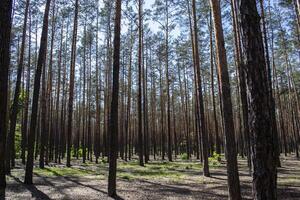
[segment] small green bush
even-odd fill
[[[220,154],[219,154],[215,152],[212,153],[214,154],[210,157],[209,158],[209,164],[212,166],[219,166],[220,164],[220,158],[221,158]]]
[[[184,153],[180,155],[180,158],[183,160],[188,160],[188,156],[187,153]]]
[[[108,159],[106,157],[101,159],[102,163],[108,163]]]
[[[15,146],[16,158],[19,159],[21,155],[21,125],[19,124],[16,125],[15,140]]]

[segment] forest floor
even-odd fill
[[[138,161],[133,161],[127,162],[119,161],[118,166],[117,192],[121,199],[135,200],[136,199],[151,199],[155,200],[166,199],[224,199],[228,199],[227,184],[227,180],[225,163],[221,161],[220,163],[210,160],[210,167],[211,177],[207,178],[202,176],[201,164],[197,161],[178,160],[174,162],[169,162],[153,161],[143,167],[138,166]],[[12,170],[12,175],[7,177],[8,183],[6,193],[7,199],[18,199],[22,200],[31,199],[68,199],[72,200],[91,199],[111,199],[107,197],[107,180],[108,164],[104,162],[97,164],[90,162],[82,164],[81,160],[73,160],[71,169],[64,166],[52,163],[44,169],[34,168],[34,185],[28,186],[23,184],[24,176],[24,166],[17,162],[17,168]],[[281,159],[282,166],[278,171],[278,199],[300,199],[300,160],[295,160],[294,155],[286,157],[282,156]],[[246,160],[239,158],[239,172],[241,184],[241,190],[243,199],[251,199],[251,178],[248,171]]]

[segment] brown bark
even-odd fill
[[[71,145],[72,129],[73,109],[74,89],[75,70],[76,54],[77,31],[78,15],[79,4],[78,1],[80,0],[75,0],[75,13],[74,20],[73,35],[72,39],[71,56],[70,75],[69,95],[68,108],[68,115],[67,139],[66,137],[67,145],[67,161],[66,166],[69,167],[71,166]]]
[[[40,45],[38,60],[35,74],[33,95],[32,108],[30,127],[30,131],[28,137],[28,152],[26,166],[25,178],[24,183],[27,184],[32,184],[33,163],[34,155],[34,148],[36,129],[37,122],[38,106],[40,87],[40,81],[43,67],[45,63],[47,48],[48,23],[49,12],[50,8],[50,4],[51,0],[47,0],[45,10],[43,22],[43,26]]]
[[[279,142],[277,126],[276,119],[275,102],[273,94],[272,85],[272,81],[271,66],[270,61],[269,50],[267,32],[264,10],[264,1],[260,0],[261,16],[262,26],[263,30],[264,50],[265,57],[266,61],[266,65],[267,69],[266,68],[269,94],[270,108],[271,115],[272,129],[273,134],[274,150],[274,157],[276,164],[277,162],[278,167],[281,165],[280,160]]]
[[[133,38],[132,27],[132,23],[130,29],[131,36],[130,34],[130,53],[129,57],[128,74],[128,83],[127,102],[126,119],[126,123],[125,144],[125,161],[127,161],[127,157],[131,158],[130,157],[130,152],[129,154],[130,149],[130,145],[131,123],[131,95],[132,73],[132,64]]]
[[[232,108],[231,94],[230,85],[229,75],[227,66],[227,62],[226,53],[222,23],[220,5],[219,1],[210,0],[213,15],[216,46],[217,60],[218,71],[221,88],[222,103],[223,113],[224,128],[225,140],[225,145],[226,151],[228,183],[229,191],[229,199],[241,199],[239,178],[238,171],[237,159],[236,146],[235,142],[233,117]]]
[[[61,83],[61,78],[62,60],[63,41],[64,33],[64,22],[63,20],[61,24],[60,43],[58,61],[58,66],[57,73],[58,71],[57,77],[58,77],[56,90],[56,106],[55,127],[55,153],[54,160],[56,164],[58,161],[59,153],[59,149],[60,137],[61,133],[58,126],[62,124],[59,124],[59,114],[60,110],[59,109],[60,101]]]
[[[234,38],[235,44],[235,51],[236,63],[238,78],[240,97],[242,109],[242,125],[241,123],[242,129],[242,134],[244,137],[246,145],[245,144],[247,155],[248,167],[249,167],[251,171],[250,144],[249,134],[248,115],[248,108],[246,89],[246,83],[244,71],[243,69],[244,65],[242,57],[240,29],[239,24],[237,10],[237,1],[235,0],[231,0],[231,6],[233,21]]]
[[[27,67],[26,86],[26,95],[24,112],[24,116],[22,128],[22,132],[21,149],[21,154],[22,164],[26,165],[25,164],[25,154],[27,141],[28,125],[29,103],[30,89],[31,71],[31,12],[29,12],[29,34],[28,41],[29,39],[28,50],[28,60]]]
[[[108,188],[108,195],[111,197],[117,197],[116,190],[116,176],[117,162],[118,140],[118,107],[119,85],[119,79],[120,57],[120,43],[121,21],[121,0],[116,0],[115,11],[114,38],[113,47],[114,51],[113,62],[113,82],[112,97],[110,114],[110,124],[109,129],[110,135],[109,133],[110,138],[109,139],[110,143],[109,160],[109,167]]]
[[[138,107],[138,146],[139,162],[140,166],[144,166],[144,153],[143,144],[144,144],[143,140],[142,121],[142,53],[143,49],[142,40],[142,8],[142,2],[143,1],[139,0],[138,4],[139,10],[138,19],[139,23],[138,27],[139,37],[138,58],[138,97],[137,101]]]
[[[14,96],[13,104],[12,104],[10,112],[10,127],[6,146],[7,144],[6,161],[6,173],[10,174],[10,168],[15,166],[15,160],[15,133],[17,117],[19,110],[19,100],[21,81],[21,77],[23,69],[24,58],[25,44],[26,38],[27,22],[29,6],[29,0],[26,0],[26,4],[25,9],[23,26],[22,35],[22,39],[20,53],[17,72],[17,77]]]
[[[266,64],[264,55],[262,33],[260,29],[260,18],[258,14],[255,0],[241,0],[240,10],[241,14],[241,21],[243,40],[243,45],[245,52],[245,59],[246,63],[245,67],[245,71],[247,83],[249,104],[248,103],[249,117],[249,126],[251,146],[251,156],[253,171],[252,175],[253,177],[253,199],[277,199],[276,190],[276,164],[274,161],[274,152],[272,126],[272,117],[271,117],[269,96],[268,81],[266,69]]]
[[[211,78],[210,76],[211,82],[211,94],[213,109],[213,114],[214,126],[215,136],[216,152],[217,154],[221,154],[221,150],[220,141],[219,131],[218,124],[216,107],[215,94],[214,74],[214,57],[213,38],[213,32],[212,19],[212,15],[210,11],[210,62]]]
[[[99,23],[99,10],[97,6],[96,26],[96,106],[96,122],[94,142],[94,151],[96,159],[96,163],[98,163],[98,158],[100,155],[100,137],[101,133],[100,126],[101,115],[100,113],[101,107],[100,103],[101,89],[101,80],[100,75],[101,77],[101,71],[99,77],[99,69],[100,67],[98,59],[98,41]],[[99,0],[98,0],[97,4],[99,7]]]
[[[201,138],[204,164],[203,165],[203,174],[208,177],[210,176],[208,162],[208,146],[207,148],[208,143],[208,139],[205,121],[204,107],[202,91],[202,83],[200,71],[201,71],[200,64],[199,52],[198,47],[198,34],[196,10],[196,4],[195,0],[193,0],[192,3],[193,26],[193,45],[192,45],[194,50],[193,53],[194,66],[194,70],[196,74],[196,78],[198,89],[197,87],[198,93],[198,100],[200,116],[199,116],[201,132]]]
[[[165,29],[166,27],[165,34],[165,48],[166,62],[165,67],[166,79],[166,83],[167,101],[167,124],[168,142],[168,160],[171,161],[172,161],[172,147],[171,128],[171,123],[170,98],[170,87],[169,66],[169,7],[168,0],[165,1],[166,5],[166,22]]]

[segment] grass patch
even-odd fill
[[[158,160],[149,162],[143,166],[139,166],[138,160],[134,160],[127,162],[119,160],[117,167],[117,176],[118,178],[131,181],[132,180],[164,180],[170,182],[182,182],[189,179],[188,177],[202,176],[202,165],[199,161],[193,160],[189,161],[185,160],[177,160],[173,162],[163,161]],[[44,169],[34,168],[34,173],[35,173],[41,176],[51,177],[56,176],[72,177],[95,176],[99,176],[103,179],[107,177],[108,169],[108,163],[102,162],[98,164],[91,162],[87,161],[86,163],[79,163],[69,168],[62,166],[45,167]],[[219,164],[212,163],[214,167],[218,166]],[[217,158],[213,158],[213,162],[215,162]]]
[[[120,178],[128,180],[138,179],[153,180],[157,179],[158,180],[165,179],[169,181],[176,182],[181,181],[191,174],[189,173],[201,173],[201,164],[197,162],[183,162],[179,161],[173,162],[166,162],[154,161],[147,164],[143,167],[139,166],[138,161],[132,162],[120,162],[118,166],[118,172],[117,174]]]
[[[94,175],[99,176],[104,175],[99,172],[96,172],[99,170],[93,171],[93,170],[77,168],[73,167],[69,168],[65,167],[46,167],[43,169],[39,168],[35,168],[34,171],[34,173],[36,173],[42,176],[46,176],[50,177],[57,176],[76,177]]]

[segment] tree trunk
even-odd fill
[[[67,144],[67,161],[66,166],[69,167],[71,166],[71,148],[72,126],[73,108],[74,88],[75,71],[76,53],[77,32],[78,14],[78,6],[79,8],[78,1],[80,0],[75,0],[75,13],[74,20],[73,35],[72,39],[71,56],[70,76],[69,94],[68,111],[67,140],[66,138]]]
[[[19,110],[19,100],[21,81],[21,77],[23,68],[24,58],[25,44],[26,38],[27,22],[29,6],[29,0],[26,0],[26,4],[25,9],[23,26],[22,35],[22,39],[20,52],[19,63],[18,61],[17,77],[13,103],[10,112],[10,127],[7,142],[6,163],[7,167],[5,168],[7,169],[6,173],[10,174],[10,167],[14,167],[15,151],[15,147],[14,143],[15,139],[15,135],[16,123]]]
[[[211,94],[213,109],[214,128],[215,134],[216,153],[219,154],[221,154],[220,138],[219,133],[218,123],[216,109],[215,93],[214,78],[214,57],[213,38],[213,31],[212,18],[212,14],[210,11],[210,60],[211,80]]]
[[[31,71],[31,12],[29,12],[29,35],[28,42],[29,40],[28,49],[28,59],[27,68],[26,87],[26,95],[24,112],[24,116],[22,130],[21,149],[21,154],[22,164],[26,165],[25,164],[25,154],[27,143],[28,124],[29,104],[30,98],[30,89]]]
[[[144,166],[144,157],[143,140],[142,121],[142,46],[143,48],[142,41],[142,15],[142,2],[143,1],[139,0],[138,4],[139,10],[138,19],[139,23],[138,27],[139,37],[138,56],[138,97],[137,101],[138,105],[138,148],[139,160],[139,164],[140,166]]]
[[[5,158],[6,154],[5,150],[5,146],[7,130],[7,123],[6,121],[7,117],[7,113],[8,81],[8,77],[10,61],[10,48],[11,28],[12,18],[11,20],[12,6],[12,0],[1,0],[0,5],[0,42],[1,40],[0,47],[0,94],[1,92],[0,101],[0,198],[3,199],[5,198],[5,189],[6,185],[5,170]]]
[[[243,46],[245,51],[246,57],[245,73],[247,82],[249,105],[248,104],[249,118],[249,126],[251,146],[251,155],[253,170],[252,177],[253,175],[253,199],[277,199],[276,182],[276,165],[274,152],[272,126],[272,118],[270,108],[268,81],[266,69],[266,64],[264,55],[262,33],[260,29],[260,18],[258,14],[255,0],[241,0],[240,10],[241,16],[241,23],[243,35]]]
[[[121,21],[121,0],[116,0],[115,12],[114,37],[114,42],[113,46],[114,50],[113,65],[113,82],[112,97],[110,114],[110,124],[109,128],[110,136],[109,140],[110,144],[109,145],[110,149],[109,154],[109,166],[108,189],[108,195],[111,197],[117,197],[116,190],[116,175],[117,163],[118,141],[118,107],[119,85],[119,79],[120,57],[120,43]]]
[[[208,146],[207,148],[208,142],[208,138],[205,124],[204,107],[202,91],[202,83],[200,71],[200,62],[198,46],[198,34],[197,21],[196,4],[195,0],[193,0],[192,3],[193,24],[193,32],[194,30],[193,39],[193,45],[192,45],[194,50],[193,53],[194,66],[194,70],[196,74],[196,79],[198,87],[197,89],[198,91],[198,101],[200,114],[199,119],[200,119],[201,137],[203,157],[204,164],[203,165],[203,174],[208,177],[210,176],[208,162]]]
[[[166,77],[166,83],[167,101],[167,122],[168,140],[168,160],[171,161],[172,161],[172,147],[171,128],[171,116],[170,111],[171,107],[170,102],[170,87],[169,66],[169,7],[168,0],[165,1],[166,5],[166,22],[165,29],[166,27],[165,36],[165,45],[166,51],[165,49],[166,61],[165,69]]]
[[[221,2],[217,1],[211,0],[211,7],[213,15],[216,46],[217,58],[218,62],[217,63],[219,74],[219,78],[221,85],[221,92],[223,113],[224,127],[225,140],[225,144],[227,155],[226,157],[227,161],[227,173],[228,177],[229,197],[231,199],[241,199],[239,178],[238,171],[237,159],[236,146],[235,142],[233,117],[231,96],[229,75],[228,73],[226,53],[224,39],[221,16],[220,3]]]
[[[269,97],[270,105],[271,119],[273,136],[274,148],[275,153],[274,151],[275,156],[274,158],[277,165],[279,167],[281,166],[280,159],[279,143],[277,126],[276,119],[275,101],[274,99],[272,87],[272,80],[271,67],[269,53],[268,41],[266,25],[265,19],[264,8],[264,1],[260,0],[261,16],[262,25],[263,31],[264,48],[264,53],[266,61],[266,67],[268,82]]]
[[[40,45],[38,60],[35,74],[34,85],[33,96],[32,109],[30,127],[30,131],[28,137],[28,153],[27,157],[26,170],[24,183],[27,184],[33,184],[32,180],[34,156],[34,148],[36,129],[37,122],[38,106],[40,87],[40,82],[43,66],[45,63],[47,48],[48,23],[48,21],[50,5],[51,0],[47,0],[45,10],[43,22],[43,26]]]

